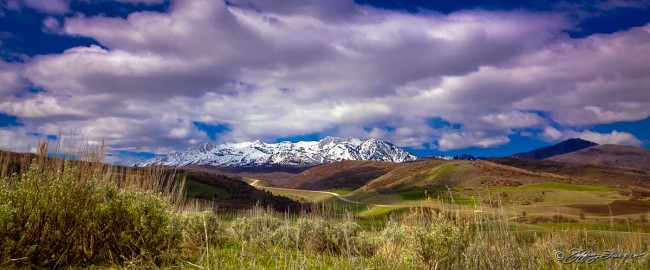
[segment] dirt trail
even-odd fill
[[[372,206],[385,207],[402,207],[399,205],[389,205],[377,204],[367,203],[351,200],[339,194],[333,192],[323,191],[302,190],[298,189],[293,189],[273,187],[258,186],[258,183],[261,181],[257,179],[253,179],[254,181],[250,183],[250,185],[257,188],[264,189],[266,188],[279,190],[296,191],[311,192],[331,195],[342,201],[354,204],[359,204]]]

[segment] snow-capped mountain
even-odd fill
[[[462,155],[450,156],[438,155],[434,155],[427,158],[439,159],[446,160],[468,160],[472,161],[474,160],[478,160],[479,158],[466,154],[460,154]]]
[[[136,166],[164,165],[169,166],[209,165],[220,166],[266,166],[271,165],[294,166],[308,166],[346,160],[370,160],[392,162],[403,162],[417,160],[415,156],[390,143],[375,139],[362,140],[350,137],[346,139],[335,137],[327,137],[319,141],[282,142],[278,143],[265,143],[259,140],[239,143],[222,143],[206,142],[185,151],[173,153],[168,155],[155,157],[143,162],[134,164]]]

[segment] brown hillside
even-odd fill
[[[535,183],[548,181],[563,182],[569,181],[568,177],[547,173],[538,173],[518,168],[507,166],[486,161],[458,161],[429,160],[411,163],[398,168],[368,183],[354,193],[360,193],[370,191],[395,191],[406,190],[416,187],[428,188],[445,187],[507,186],[519,186],[525,184]]]
[[[515,167],[535,172],[556,174],[570,177],[573,182],[585,184],[596,184],[612,186],[650,186],[650,173],[639,170],[626,168],[603,166],[605,165],[582,164],[576,163],[560,162],[549,160],[524,160],[513,158],[499,158],[490,160],[492,162],[508,166]]]
[[[160,181],[174,181],[181,178],[178,176],[184,176],[186,181],[192,181],[211,186],[223,190],[229,194],[224,197],[212,200],[218,211],[226,211],[248,209],[258,206],[272,209],[283,212],[287,211],[296,212],[303,210],[308,210],[308,206],[303,205],[288,198],[274,195],[268,192],[257,189],[242,181],[241,177],[225,175],[212,171],[202,170],[194,168],[154,167],[139,168],[109,165],[105,165],[103,169],[113,171],[111,177],[119,187],[126,181],[128,181],[128,176],[137,173],[142,173],[146,174],[150,172],[159,177]],[[48,159],[61,160],[57,158],[45,157],[29,153],[20,153],[0,151],[0,177],[5,177],[15,174],[25,173],[33,161],[39,162],[39,159]],[[87,162],[81,161],[72,161],[71,164],[76,165]],[[201,197],[197,197],[189,196],[196,199],[206,199]]]
[[[280,212],[298,212],[302,210],[308,210],[307,206],[294,201],[288,198],[280,196],[276,196],[268,192],[253,187],[243,181],[241,177],[224,175],[212,171],[193,169],[181,169],[176,172],[183,173],[187,181],[193,181],[218,188],[224,190],[230,194],[226,197],[218,198],[213,200],[218,210],[223,211],[249,209],[258,206],[266,208],[271,208]]]
[[[650,172],[650,150],[644,149],[638,147],[618,145],[599,145],[580,150],[578,151],[552,157],[547,160],[572,163],[601,165],[613,167],[618,167],[635,169]]]
[[[356,189],[362,186],[368,182],[389,172],[390,171],[403,165],[404,164],[374,161],[343,161],[315,166],[299,174],[282,184],[281,187],[314,190],[324,190],[340,188],[352,189]]]
[[[212,171],[221,174],[236,177],[248,178],[261,180],[271,186],[280,186],[285,182],[292,178],[299,173],[307,169],[302,167],[298,168],[274,167],[264,167],[260,168],[250,167],[226,167],[203,165],[201,166],[190,166],[186,168]]]

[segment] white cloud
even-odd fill
[[[6,150],[20,152],[35,152],[38,145],[39,140],[46,139],[43,137],[32,134],[34,133],[27,128],[18,126],[19,127],[8,127],[0,129],[0,144],[3,150]]]
[[[572,138],[578,138],[594,142],[600,144],[619,144],[626,145],[641,146],[642,142],[632,134],[625,132],[621,132],[614,130],[609,133],[600,133],[587,130],[583,131],[566,130],[562,131],[556,129],[552,127],[547,127],[540,135],[541,138],[547,141],[554,142],[562,140],[566,140]]]
[[[541,138],[547,141],[556,141],[562,138],[563,138],[563,133],[557,129],[549,126],[549,127],[544,128],[543,132],[540,135]]]
[[[69,12],[69,0],[8,0],[5,5],[10,9],[15,10],[19,9],[23,7],[27,7],[38,11],[43,13],[50,14],[64,14]]]
[[[43,26],[42,28],[44,32],[53,34],[57,34],[62,33],[61,25],[59,21],[56,18],[52,17],[47,17],[47,18],[43,20]]]
[[[492,127],[499,130],[508,129],[517,129],[534,127],[546,124],[545,120],[537,114],[519,111],[509,111],[511,112],[499,113],[495,113],[482,116],[481,120]]]
[[[584,131],[571,136],[598,143],[599,144],[621,144],[626,145],[641,146],[642,142],[633,135],[627,132],[619,132],[615,130],[610,133],[600,133],[589,131]]]
[[[463,132],[450,132],[446,133],[443,133],[438,143],[439,149],[443,151],[471,147],[490,148],[509,143],[510,139],[506,136],[490,136],[482,132],[473,133]]]
[[[646,93],[650,80],[650,25],[607,35],[595,35],[580,39],[571,39],[562,31],[572,27],[560,14],[484,11],[463,11],[447,14],[428,12],[410,14],[378,9],[343,0],[325,4],[320,1],[233,1],[231,7],[220,1],[179,1],[172,2],[168,13],[136,12],[125,18],[78,15],[66,18],[61,28],[50,19],[44,22],[45,29],[59,29],[63,34],[93,38],[103,45],[73,48],[62,53],[34,57],[21,68],[2,63],[7,71],[0,69],[1,93],[13,93],[23,85],[21,75],[46,92],[0,97],[0,111],[20,117],[27,129],[48,134],[63,126],[94,140],[105,137],[115,150],[162,152],[186,147],[208,137],[193,126],[194,121],[227,124],[231,131],[219,135],[221,140],[272,139],[319,132],[344,136],[377,137],[404,146],[418,147],[428,143],[444,150],[472,147],[495,147],[509,142],[508,135],[528,129],[544,129],[542,137],[553,141],[566,134],[547,125],[552,121],[558,123],[566,130],[583,129],[593,124],[640,120],[650,116],[650,96]],[[432,129],[426,120],[433,116],[461,126]],[[612,133],[608,141],[626,136]],[[620,141],[635,142],[629,138]]]
[[[20,65],[8,63],[0,60],[0,95],[7,96],[20,92],[27,85],[24,79],[21,75],[21,69]]]

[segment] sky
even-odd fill
[[[96,144],[104,139],[109,162],[127,164],[156,155],[182,150],[204,141],[235,142],[259,139],[267,142],[317,140],[328,136],[374,138],[389,141],[419,156],[466,153],[478,156],[501,156],[530,150],[576,137],[596,142],[650,147],[650,1],[610,0],[561,1],[467,0],[449,1],[301,0],[0,0],[0,150],[33,151],[39,139]]]

